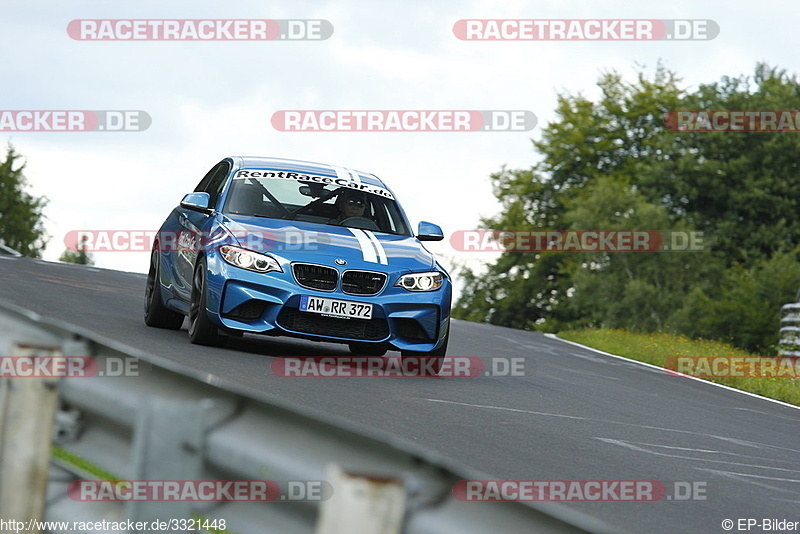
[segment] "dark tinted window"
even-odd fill
[[[225,185],[225,180],[230,169],[230,164],[224,160],[210,170],[197,186],[194,192],[207,192],[210,196],[210,201],[209,206],[215,208],[220,195]]]

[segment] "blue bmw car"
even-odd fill
[[[193,192],[186,195],[160,228],[152,252],[145,294],[145,323],[150,326],[178,330],[187,315],[190,342],[205,345],[221,345],[229,337],[250,333],[293,336],[310,340],[346,343],[354,354],[380,356],[388,350],[399,350],[404,357],[424,358],[438,372],[448,345],[452,289],[450,276],[421,242],[443,240],[441,227],[421,221],[415,236],[407,218],[390,189],[376,176],[342,167],[285,159],[246,157],[228,157],[212,168]]]

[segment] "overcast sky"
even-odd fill
[[[449,232],[476,227],[480,218],[498,211],[488,176],[502,167],[529,168],[537,159],[530,141],[541,136],[541,127],[553,119],[557,93],[565,91],[595,97],[600,74],[616,69],[632,80],[638,65],[652,72],[659,59],[682,77],[687,88],[728,75],[750,74],[759,60],[797,73],[799,4],[795,0],[756,2],[706,1],[411,1],[184,1],[116,0],[70,1],[2,0],[0,30],[2,57],[1,110],[145,110],[152,118],[152,126],[144,132],[36,133],[0,133],[2,146],[9,141],[27,158],[26,174],[34,194],[48,196],[47,229],[52,237],[44,258],[56,260],[64,249],[64,234],[73,229],[157,229],[170,211],[215,163],[227,155],[262,155],[326,162],[374,173],[388,182],[413,222],[431,220]],[[299,133],[276,131],[269,121],[275,111],[296,109],[531,110],[540,124],[530,132],[376,133]],[[597,42],[534,41],[511,42],[461,41],[453,35],[455,21],[473,18],[579,19],[713,19],[721,29],[716,39],[703,41]],[[67,34],[67,25],[73,19],[326,19],[335,28],[331,39],[320,41],[177,42],[171,41],[75,41]],[[97,266],[143,272],[147,269],[147,253],[95,253]],[[429,247],[446,259],[460,258],[445,241]]]

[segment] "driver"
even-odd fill
[[[366,205],[366,196],[364,192],[353,190],[348,190],[339,194],[335,204],[339,211],[339,216],[332,221],[338,224],[348,218],[355,217],[364,217]]]

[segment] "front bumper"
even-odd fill
[[[333,291],[321,291],[302,287],[295,281],[289,263],[281,262],[284,273],[256,273],[229,265],[217,254],[209,254],[207,259],[209,271],[208,313],[211,320],[224,329],[234,331],[298,337],[311,340],[347,343],[358,342],[381,344],[398,350],[431,351],[440,347],[446,335],[453,287],[446,277],[441,289],[431,292],[411,292],[393,285],[401,273],[390,273],[385,287],[379,294],[372,296],[356,295],[342,292],[339,288]],[[372,319],[341,319],[298,310],[301,295],[306,295],[373,304]],[[374,270],[374,263],[354,267]]]

